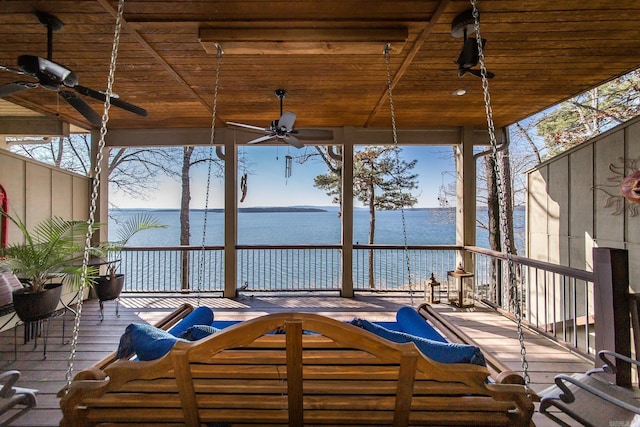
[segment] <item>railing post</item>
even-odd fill
[[[630,346],[629,291],[628,251],[623,249],[605,248],[593,248],[593,255],[595,330],[595,344],[596,354],[601,350],[610,350],[631,357]],[[616,365],[617,371],[615,381],[619,386],[631,386],[631,371],[629,363],[617,360]],[[596,358],[596,367],[602,366],[602,361]]]
[[[185,249],[181,251],[181,288],[182,292],[188,292],[190,287],[189,285],[190,269],[190,253],[189,249]],[[199,279],[202,280],[202,278]]]
[[[353,160],[354,154],[353,139],[353,128],[349,127],[345,127],[343,131],[342,168],[342,212],[341,220],[342,225],[341,229],[342,257],[342,282],[341,297],[354,297],[353,274]]]
[[[237,175],[238,161],[237,148],[230,132],[224,134],[225,161],[224,178],[225,185],[224,234],[224,297],[229,298],[233,298],[237,296],[237,254],[236,250],[237,240],[237,215],[238,203],[237,190],[238,186]]]

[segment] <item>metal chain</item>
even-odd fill
[[[384,51],[388,88],[388,92],[392,126],[392,136],[394,145],[395,159],[396,165],[400,166],[400,160],[398,146],[398,142],[396,121],[392,90],[392,83],[390,67],[390,44],[386,43]],[[409,289],[411,306],[414,306],[413,286],[410,257],[409,253],[405,212],[403,205],[401,204],[401,213],[404,250],[409,283]],[[398,190],[400,194],[400,201],[402,202],[402,186],[398,177]]]
[[[100,176],[102,171],[103,151],[105,144],[105,139],[107,132],[107,125],[109,118],[110,101],[112,94],[122,22],[123,11],[124,7],[124,0],[119,0],[114,33],[114,37],[111,56],[102,118],[101,122],[100,135],[94,170],[93,184],[90,202],[89,218],[87,222],[87,230],[83,255],[83,262],[82,266],[80,288],[78,292],[79,297],[76,307],[76,315],[74,321],[74,326],[70,354],[68,359],[68,363],[66,377],[66,392],[71,385],[74,361],[77,349],[83,303],[83,297],[86,286],[88,271],[88,266],[93,228],[95,221],[95,213],[97,205],[97,200],[100,183]]]
[[[201,290],[204,279],[205,263],[205,250],[208,213],[210,190],[212,166],[213,160],[215,133],[215,124],[217,112],[217,106],[219,79],[223,50],[217,44],[217,52],[216,69],[214,87],[214,92],[212,112],[212,116],[209,145],[209,157],[207,179],[205,198],[205,204],[203,224],[203,229],[201,247],[199,255],[198,279],[197,292],[197,306],[200,306]]]
[[[504,178],[500,164],[498,160],[498,150],[490,95],[481,34],[480,35],[479,12],[477,6],[477,0],[470,0],[473,9],[474,27],[478,49],[486,116],[496,179],[496,183],[498,190],[499,214],[499,218],[503,249],[507,258],[507,270],[510,293],[513,300],[514,311],[517,327],[517,334],[520,346],[521,363],[525,382],[525,386],[529,392],[530,377],[528,373],[528,363],[526,359],[526,349],[523,332],[522,321],[522,307],[518,300],[517,295],[519,295],[514,263],[512,257],[512,250],[510,238],[507,228],[507,220],[506,213],[504,208],[507,195],[504,183]]]

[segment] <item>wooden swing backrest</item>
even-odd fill
[[[394,344],[354,326],[314,314],[284,313],[270,315],[238,324],[197,342],[178,342],[165,357],[152,362],[120,361],[109,364],[104,370],[96,368],[79,373],[61,400],[64,417],[61,425],[154,425],[165,423],[193,426],[206,425],[234,425],[238,423],[299,426],[307,424],[319,425],[356,424],[405,426],[410,425],[480,425],[529,426],[534,406],[521,385],[487,383],[488,370],[478,365],[437,363],[422,355],[413,344]]]

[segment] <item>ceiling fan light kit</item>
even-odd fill
[[[224,50],[225,55],[325,55],[330,54],[353,55],[379,55],[384,49],[386,44],[391,44],[391,54],[397,54],[401,52],[408,38],[408,27],[354,28],[257,28],[235,27],[199,27],[199,40],[205,51],[209,54],[218,54],[219,47]]]
[[[283,110],[283,99],[286,97],[287,91],[283,89],[277,89],[273,92],[280,101],[280,118],[271,122],[270,126],[266,128],[230,121],[225,124],[253,132],[264,133],[266,134],[247,142],[247,144],[255,144],[272,140],[280,140],[296,148],[301,148],[305,146],[301,140],[329,141],[333,140],[333,131],[321,129],[294,129],[294,124],[297,116],[294,112]]]

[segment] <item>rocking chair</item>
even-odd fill
[[[0,390],[0,417],[4,415],[18,405],[23,406],[7,419],[0,418],[1,425],[7,425],[25,413],[30,409],[35,406],[37,402],[36,397],[37,390],[13,386],[20,377],[20,372],[15,370],[0,373],[0,384],[2,387]]]
[[[640,394],[631,389],[613,384],[602,378],[598,378],[599,374],[616,374],[615,364],[606,356],[611,356],[619,360],[627,362],[640,368],[640,362],[620,354],[606,350],[601,350],[598,355],[605,364],[601,367],[590,370],[585,373],[576,373],[569,375],[560,374],[555,377],[556,385],[552,386],[541,392],[540,412],[560,425],[567,426],[568,424],[561,420],[556,413],[549,411],[550,407],[554,407],[585,426],[591,426],[595,427],[609,425],[614,422],[618,425],[635,425],[632,421],[640,422]]]

